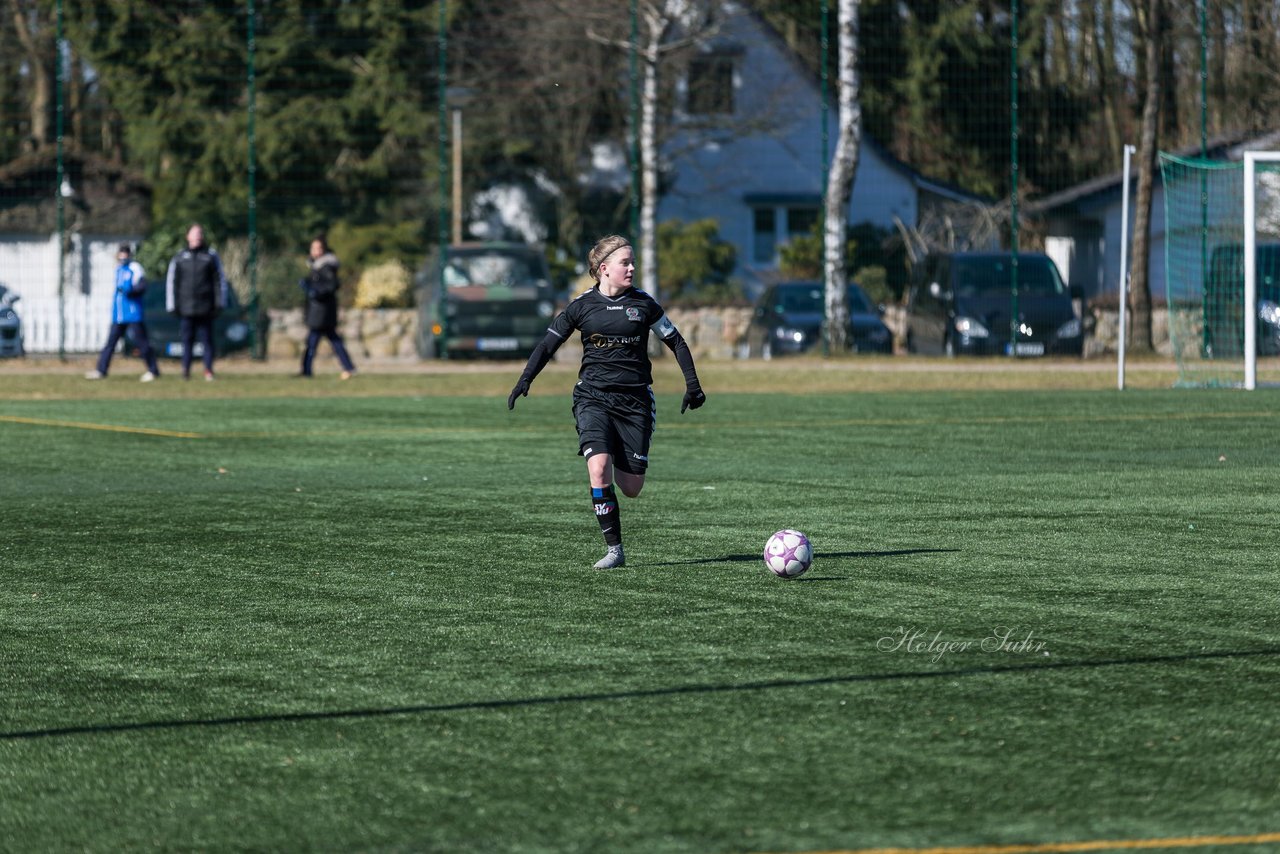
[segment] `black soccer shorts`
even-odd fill
[[[573,394],[573,411],[580,443],[579,454],[587,458],[603,453],[609,453],[617,470],[641,476],[647,469],[651,439],[656,423],[656,405],[651,389],[643,388],[633,391],[602,391],[580,382],[575,386]]]

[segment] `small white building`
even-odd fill
[[[1119,294],[1122,232],[1123,174],[1119,172],[1087,181],[1024,206],[1023,215],[1040,221],[1045,237],[1045,250],[1054,260],[1069,284],[1081,286],[1086,298]],[[1154,174],[1149,242],[1149,285],[1153,302],[1164,303],[1166,294],[1166,232],[1165,201],[1162,177],[1158,171]],[[1244,152],[1252,150],[1275,150],[1280,147],[1280,132],[1257,137],[1226,137],[1211,141],[1205,151],[1210,160],[1242,161]],[[1132,246],[1138,166],[1133,163],[1130,176],[1129,237]],[[1200,145],[1177,153],[1183,156],[1198,157],[1201,153]]]
[[[94,155],[67,154],[64,158],[64,181],[59,188],[54,152],[39,152],[18,158],[0,168],[0,283],[21,297],[15,308],[22,320],[25,348],[28,353],[91,352],[101,347],[109,324],[118,245],[125,242],[136,243],[149,231],[150,188],[142,177]],[[63,246],[59,247],[58,200],[62,198]]]

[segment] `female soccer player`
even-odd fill
[[[597,284],[571,302],[552,322],[544,339],[535,348],[508,399],[508,408],[513,410],[517,397],[526,396],[534,379],[573,330],[580,330],[583,350],[579,379],[573,391],[573,408],[579,439],[579,453],[587,462],[593,507],[608,550],[594,568],[611,569],[624,566],[619,506],[614,489],[614,482],[628,498],[638,497],[644,484],[650,444],[657,417],[647,345],[651,329],[673,352],[687,384],[680,413],[701,407],[705,401],[688,345],[653,297],[633,287],[634,253],[628,240],[613,234],[598,241],[588,255],[589,272]]]

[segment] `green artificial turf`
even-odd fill
[[[1280,629],[1276,394],[1220,391],[792,391],[784,372],[680,417],[674,382],[659,387],[660,420],[644,495],[621,501],[628,567],[612,573],[589,569],[603,551],[569,414],[568,373],[557,373],[508,413],[505,375],[437,394],[420,378],[295,387],[278,378],[246,378],[169,393],[115,383],[87,394],[3,401],[0,554],[0,848],[7,850],[790,851],[1253,835],[1280,832]],[[808,575],[789,583],[766,575],[759,556],[767,535],[786,526],[808,532],[818,556]]]

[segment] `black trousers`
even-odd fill
[[[334,328],[317,330],[313,329],[309,331],[301,367],[301,373],[305,376],[312,375],[313,362],[321,338],[327,338],[344,371],[353,372],[355,368],[342,338]]]
[[[213,337],[214,315],[203,316],[181,316],[180,321],[180,338],[183,349],[181,357],[183,376],[188,378],[193,357],[193,352],[196,335],[198,334],[203,348],[202,358],[204,369],[207,373],[212,373],[214,356]]]
[[[134,323],[112,323],[107,342],[99,356],[97,367],[98,372],[105,376],[108,372],[115,349],[121,338],[130,332],[139,349],[140,354],[150,372],[159,376],[159,371],[154,351],[150,343],[145,322]]]

